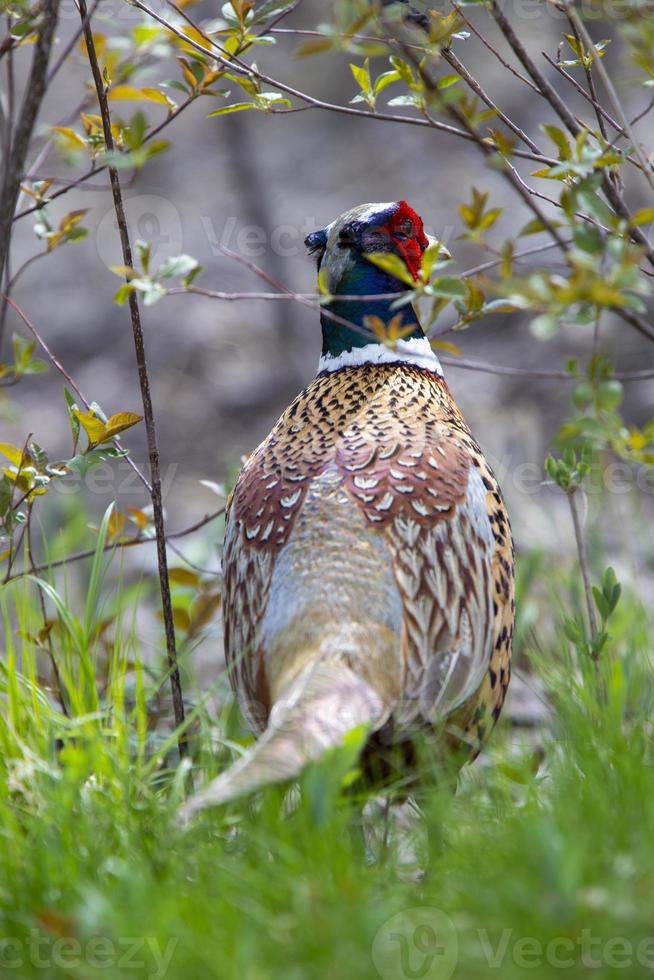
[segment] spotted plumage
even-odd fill
[[[372,304],[378,316],[380,300],[338,306],[338,294],[384,295],[406,288],[365,260],[369,251],[395,251],[417,277],[416,257],[428,244],[416,213],[403,203],[355,208],[308,242],[323,265],[338,251],[329,269],[337,319],[323,313],[323,354],[318,376],[293,402],[245,465],[229,502],[224,551],[224,602],[225,648],[232,686],[259,741],[248,755],[192,800],[186,813],[255,789],[266,781],[289,778],[362,722],[371,729],[367,756],[374,756],[381,731],[399,745],[409,745],[415,729],[434,732],[438,742],[474,757],[500,713],[508,684],[514,606],[512,542],[508,519],[497,482],[454,401],[411,307],[402,307],[412,342],[402,358],[361,330]]]

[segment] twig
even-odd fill
[[[485,362],[439,355],[439,360],[448,367],[481,372],[490,374],[537,379],[578,381],[570,372],[562,371],[534,370],[489,364]],[[611,375],[612,379],[623,381],[640,381],[654,378],[654,369],[629,372],[617,372]]]
[[[451,5],[465,23],[469,28],[502,65],[506,69],[523,83],[525,84],[537,94],[541,94],[538,88],[525,76],[514,68],[475,26],[468,18],[455,0],[450,0]]]
[[[28,459],[28,446],[29,442],[32,437],[32,433],[29,433],[24,441],[16,473],[16,477],[11,484],[9,505],[8,509],[9,513],[17,511],[28,496],[31,491],[29,491],[20,498],[18,502],[14,502],[14,494],[18,484],[18,480]],[[18,551],[21,547],[27,530],[27,524],[24,524],[17,544],[14,543],[13,533],[9,533],[9,554],[6,575],[7,578],[11,573],[12,568]]]
[[[508,43],[531,77],[543,96],[549,103],[571,134],[576,137],[582,132],[582,126],[575,118],[549,81],[536,65],[515,33],[512,26],[502,10],[497,0],[490,0],[489,7],[491,13]],[[629,210],[620,191],[605,172],[602,179],[602,190],[617,215],[628,222],[630,218]],[[645,248],[650,264],[654,265],[654,248],[640,228],[634,227],[629,231],[631,240]],[[588,46],[595,50],[594,46],[578,18],[575,19],[578,25],[583,30]],[[606,75],[599,59],[597,60],[603,73],[602,78]],[[640,156],[639,148],[634,145],[634,150]]]
[[[318,312],[327,319],[347,327],[354,332],[366,338],[374,338],[374,332],[370,329],[332,312],[325,305],[321,305],[305,298],[303,294],[296,293],[277,281],[253,262],[249,260],[223,245],[217,245],[221,252],[247,268],[274,288],[284,293],[301,305]]]
[[[49,193],[43,201],[35,204],[15,214],[13,221],[18,220],[43,208],[56,199],[83,184],[93,177],[99,175],[108,169],[106,165],[98,166],[93,165],[90,169],[79,177],[65,184],[53,193]],[[193,96],[180,104],[174,112],[168,116],[159,124],[150,130],[143,141],[144,144],[150,141],[174,120],[197,98]],[[104,189],[95,186],[93,189]]]
[[[430,128],[471,141],[472,137],[466,131],[434,119],[368,111],[330,103],[314,98],[262,73],[240,61],[221,54],[222,49],[210,37],[205,38],[219,53],[211,53],[139,0],[131,0],[132,5],[140,9],[204,56],[209,56],[231,70],[249,76],[255,77],[305,102],[305,106],[288,109],[270,109],[271,114],[280,115],[312,108],[387,122]],[[18,220],[39,210],[47,204],[74,189],[105,170],[106,166],[94,167],[49,195],[47,199],[24,209],[15,215],[13,220]],[[512,152],[514,156],[554,167],[558,161],[552,157],[515,147]],[[180,105],[174,113],[149,132],[144,142],[150,140],[173,121],[195,98],[191,98]],[[202,34],[201,29],[186,16],[187,20]],[[495,149],[495,143],[488,139],[488,145]],[[180,9],[171,4],[176,11]],[[518,72],[517,76],[524,80]]]
[[[591,37],[585,25],[572,5],[565,1],[566,13],[571,23],[575,26],[585,45],[593,54],[598,74],[613,106],[614,110],[621,120],[629,136],[633,149],[639,160],[645,177],[648,183],[650,190],[654,191],[654,181],[651,171],[651,167],[644,156],[643,152],[620,102],[617,92]]]
[[[205,568],[193,562],[175,545],[170,540],[169,536],[167,539],[167,546],[187,565],[194,570],[202,574],[209,575],[215,577],[219,577],[222,573],[220,567],[218,570]]]
[[[625,135],[626,131],[620,125],[606,110],[603,106],[590,95],[571,73],[565,70],[563,66],[552,58],[547,52],[543,51],[542,55],[548,63],[553,68],[574,87],[577,92],[593,107],[596,113],[609,123],[612,127],[618,131],[618,135]],[[608,136],[603,137],[608,140]]]
[[[506,115],[484,90],[479,82],[473,76],[450,48],[443,48],[441,52],[442,56],[487,106],[493,110],[498,118],[503,121],[506,126],[534,152],[538,153],[542,152],[530,137]]]
[[[90,410],[91,406],[76,382],[50,348],[40,333],[25,313],[6,293],[2,298],[17,314],[31,333],[52,364],[59,372],[78,397],[87,410]],[[151,493],[151,486],[145,475],[129,455],[125,459],[138,476],[149,494]],[[123,448],[119,438],[115,436],[115,442],[118,448]]]
[[[499,149],[492,145],[477,132],[465,113],[460,110],[455,104],[446,106],[448,112],[468,134],[470,139],[477,145],[487,159],[498,153],[501,163],[500,173],[512,186],[533,213],[542,226],[566,254],[567,248],[564,240],[556,228],[532,198],[539,195],[530,189],[521,178],[517,178],[516,171]],[[433,96],[438,97],[438,86],[422,62],[417,59],[413,52],[406,47],[401,40],[396,38],[400,44],[406,56],[419,74],[427,91]]]
[[[246,64],[238,57],[232,56],[211,37],[205,34],[195,22],[171,0],[167,0],[169,6],[187,21],[202,37],[214,49],[214,53],[210,52],[158,14],[141,0],[131,0],[132,5],[140,9],[204,56],[211,56],[229,70],[237,72],[274,86],[289,95],[317,108],[348,115],[379,120],[433,128],[470,141],[474,140],[467,131],[437,120],[363,110],[326,102],[315,98],[263,73],[257,68]],[[539,154],[517,148],[513,151],[515,156],[554,165],[558,162]],[[272,108],[270,114],[283,114],[284,110],[276,110]],[[495,144],[489,140],[489,144],[494,150]]]
[[[604,140],[608,141],[608,139],[602,110],[599,102],[592,72],[592,65],[587,63],[583,55],[585,50],[585,46],[575,20],[569,9],[566,9],[566,15],[570,26],[578,46],[582,53],[582,61],[589,89],[591,103],[594,107],[600,132]],[[594,46],[593,51],[597,59],[600,57],[600,53],[595,51]]]
[[[302,0],[296,0],[284,9],[271,20],[262,30],[259,36],[264,36],[269,33],[284,19],[292,13],[295,12],[302,2]]]
[[[49,562],[40,564],[30,568],[34,574],[60,567],[93,557],[96,553],[96,547],[73,553],[62,558]],[[226,508],[222,507],[186,528],[179,531],[167,534],[166,541],[181,538],[189,535],[200,529],[223,514]],[[152,543],[157,539],[153,537],[135,536],[129,538],[106,544],[103,550],[105,552]],[[19,578],[25,574],[26,569],[22,569],[3,579],[3,584]]]
[[[576,497],[577,487],[572,487],[567,494],[571,512],[583,585],[592,642],[596,640],[599,633],[593,596],[585,542]]]
[[[504,261],[502,257],[497,257],[465,270],[459,274],[462,278],[466,278],[488,270],[499,265]],[[523,258],[546,251],[550,250],[558,247],[558,243],[553,241],[549,241],[542,244],[528,248],[518,252],[513,255],[514,260]],[[572,245],[572,240],[566,240],[566,246]]]
[[[543,57],[554,69],[574,87],[576,91],[592,105],[597,115],[602,117],[617,131],[611,142],[605,134],[605,138],[609,148],[614,147],[619,139],[628,136],[628,130],[622,126],[608,113],[604,107],[591,96],[575,78],[553,59],[546,52],[542,52]],[[625,155],[624,159],[638,169],[642,171],[642,164],[630,154]],[[631,121],[632,126],[654,106],[654,100]]]
[[[128,299],[142,400],[151,474],[153,517],[156,537],[159,577],[171,689],[176,726],[181,730],[185,720],[185,713],[180,673],[177,659],[176,640],[168,572],[159,455],[154,414],[151,396],[143,333],[137,296],[132,290]],[[93,76],[101,114],[106,150],[111,152],[115,151],[107,93],[98,61],[92,30],[88,20],[84,23],[87,12],[86,0],[79,0],[80,14],[83,24],[89,62]],[[124,266],[133,268],[132,249],[126,220],[118,171],[113,167],[109,167],[109,172],[115,211],[120,235]],[[186,734],[181,733],[178,740],[180,756],[187,755]]]
[[[29,77],[26,86],[22,105],[6,160],[0,193],[0,276],[4,273],[9,246],[11,227],[32,132],[40,106],[46,90],[47,67],[57,22],[59,0],[43,0],[41,20],[36,39]],[[2,334],[0,334],[0,351],[2,346]]]
[[[64,47],[56,62],[48,74],[47,81],[48,87],[66,61],[70,54],[76,46],[86,27],[90,22],[99,4],[100,0],[93,0],[81,24],[72,35]]]
[[[226,301],[241,300],[251,300],[300,302],[304,305],[311,304],[312,308],[323,313],[328,312],[318,304],[320,298],[319,294],[299,294],[290,292],[278,293],[226,293],[198,287],[175,287],[167,291],[167,295],[194,294],[210,299]],[[566,371],[543,371],[491,364],[484,362],[438,355],[441,362],[451,367],[500,375],[574,381],[575,377]],[[399,298],[403,293],[388,293],[365,295],[338,295],[338,301],[365,302]],[[616,372],[611,377],[621,381],[640,381],[654,378],[654,368],[629,372]],[[503,260],[497,259],[460,274],[462,278],[472,275],[491,267]],[[543,251],[543,246],[517,253],[514,258]],[[263,270],[253,267],[257,274],[266,275]],[[554,242],[547,246],[554,247]]]

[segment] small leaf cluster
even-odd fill
[[[62,479],[73,473],[83,475],[93,466],[99,463],[124,457],[128,452],[112,443],[118,435],[142,421],[142,416],[131,412],[119,412],[108,417],[97,403],[92,403],[88,410],[81,410],[71,392],[64,387],[65,403],[73,440],[72,456],[62,460],[51,460],[46,450],[30,437],[23,447],[4,442],[0,443],[0,455],[5,461],[0,470],[0,536],[9,542],[9,548],[5,548],[0,558],[7,558],[12,552],[13,535],[17,527],[24,524],[29,517],[29,512],[36,498],[47,494],[53,480]],[[77,448],[82,430],[87,438],[87,445],[82,449]]]
[[[117,305],[124,305],[132,292],[138,292],[146,306],[152,305],[167,294],[166,282],[176,277],[182,277],[182,285],[189,286],[202,269],[199,263],[191,256],[184,254],[169,257],[156,269],[150,268],[151,244],[139,240],[134,244],[141,263],[141,273],[128,266],[113,266],[111,271],[122,277],[126,277],[128,281],[121,286],[114,298]]]
[[[593,355],[585,372],[580,371],[576,361],[569,361],[568,369],[576,381],[572,396],[576,414],[564,422],[554,439],[558,447],[566,446],[578,450],[585,446],[596,452],[609,450],[622,459],[639,464],[654,465],[654,419],[640,427],[633,424],[627,426],[620,412],[625,387],[614,375],[610,359],[605,355]]]
[[[17,334],[13,334],[12,342],[13,363],[0,363],[0,387],[9,386],[18,382],[23,376],[43,373],[49,368],[46,362],[33,356],[36,346],[36,341],[28,341]]]
[[[591,460],[590,453],[586,448],[578,455],[572,448],[566,448],[560,458],[550,455],[545,462],[545,469],[551,480],[568,494],[573,493],[580,488],[585,480],[589,476],[591,469]]]
[[[600,586],[592,586],[592,598],[600,618],[600,622],[597,634],[587,639],[582,622],[567,616],[563,622],[563,630],[568,640],[582,653],[597,662],[612,637],[608,630],[609,624],[619,602],[622,590],[612,567],[608,567],[605,571]]]

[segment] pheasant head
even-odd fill
[[[423,253],[434,240],[425,233],[421,217],[404,201],[388,203],[364,204],[348,210],[329,225],[308,235],[304,242],[310,253],[316,256],[319,275],[331,298],[324,306],[321,315],[323,342],[319,371],[331,371],[349,365],[406,361],[434,370],[439,370],[438,363],[411,304],[394,305],[397,294],[411,290],[407,283],[375,264],[370,257],[382,253],[395,255],[403,261],[412,279],[418,282]],[[387,326],[393,321],[401,337],[391,346],[370,332],[370,322],[380,322]],[[362,296],[360,301],[350,297]]]

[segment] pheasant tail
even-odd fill
[[[290,685],[285,695],[275,705],[264,734],[243,757],[192,798],[180,813],[181,822],[187,822],[197,812],[205,808],[225,803],[235,798],[253,793],[268,784],[285,782],[296,778],[307,764],[320,758],[326,750],[338,746],[349,732],[362,725],[368,725],[373,730],[379,728],[389,716],[392,705],[387,705],[378,692],[340,659],[320,659],[308,664]]]

